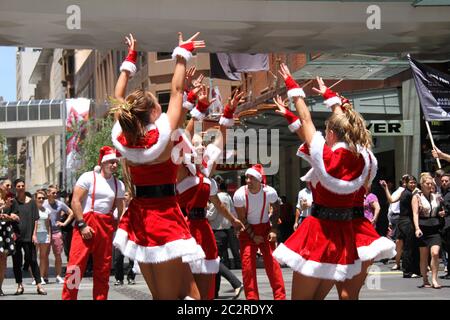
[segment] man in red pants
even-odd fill
[[[244,224],[247,230],[239,234],[243,278],[245,294],[248,300],[259,300],[256,272],[256,255],[258,247],[262,254],[265,268],[273,293],[275,300],[284,300],[286,297],[283,277],[279,263],[273,258],[272,253],[275,248],[276,234],[275,227],[277,223],[279,212],[278,196],[276,190],[266,184],[263,168],[260,164],[256,164],[246,171],[246,185],[239,188],[234,195],[234,205],[239,218]],[[269,217],[269,212],[273,213]]]
[[[113,211],[117,207],[119,213],[122,214],[125,189],[123,182],[114,177],[114,173],[118,170],[118,155],[115,149],[105,146],[100,149],[99,164],[94,171],[87,172],[80,176],[73,190],[72,209],[76,220],[75,225],[62,295],[62,300],[76,300],[80,283],[90,254],[93,258],[93,300],[107,300],[109,287],[109,278],[112,260],[112,240],[114,225]]]

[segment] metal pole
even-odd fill
[[[430,138],[431,144],[433,149],[435,149],[434,139],[433,138],[430,127],[428,121],[425,120],[426,127]],[[438,165],[439,170],[440,169],[442,168],[441,166],[440,159],[438,158],[436,158],[436,161]]]

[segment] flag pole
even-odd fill
[[[435,149],[434,139],[433,138],[430,127],[428,121],[425,120],[425,122],[430,139],[431,143],[433,149]],[[438,158],[436,158],[436,161],[438,165],[439,170],[440,169],[442,168],[441,166],[440,159]]]

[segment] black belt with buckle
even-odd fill
[[[196,220],[205,219],[206,217],[206,208],[193,208],[187,213],[186,214],[186,209],[182,209],[183,214],[188,217],[188,219],[192,220]]]
[[[165,185],[160,185],[140,186],[136,186],[136,197],[139,198],[158,198],[170,196],[175,196],[176,194],[176,188],[175,184],[163,184]]]
[[[332,208],[321,206],[313,203],[311,210],[311,215],[317,218],[326,220],[345,221],[349,221],[358,218],[364,217],[364,207],[340,208]]]

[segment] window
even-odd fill
[[[157,52],[157,60],[165,60],[172,59],[172,53],[170,52]]]
[[[158,101],[161,106],[163,112],[167,112],[169,102],[170,98],[170,91],[160,91],[156,93]]]

